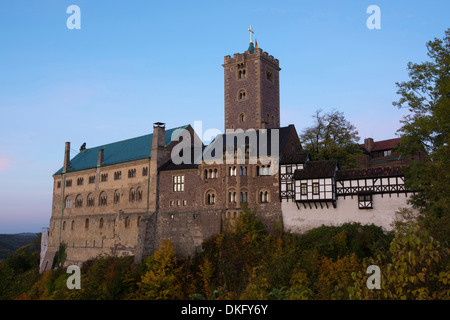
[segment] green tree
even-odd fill
[[[444,242],[449,242],[450,214],[450,159],[449,139],[450,118],[450,28],[445,33],[444,39],[435,39],[427,43],[428,54],[430,61],[419,63],[409,62],[407,67],[410,79],[404,82],[396,83],[400,99],[392,104],[400,108],[407,108],[410,112],[401,120],[402,126],[398,131],[402,137],[402,144],[399,150],[404,156],[413,156],[424,150],[428,156],[428,161],[414,162],[408,167],[404,169],[407,187],[418,192],[412,196],[412,203],[421,210],[423,224],[428,227],[435,237]]]
[[[300,140],[304,149],[306,149],[314,160],[338,160],[343,167],[356,167],[358,158],[362,153],[358,143],[359,139],[358,132],[353,124],[345,119],[344,113],[334,110],[328,113],[322,114],[322,110],[317,110],[313,117],[315,123],[310,127],[305,129],[300,136]]]

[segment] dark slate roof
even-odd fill
[[[336,180],[345,180],[361,178],[372,178],[385,177],[402,176],[403,174],[401,166],[390,166],[386,167],[364,168],[349,169],[341,170],[337,173]]]
[[[280,164],[287,164],[304,163],[308,160],[309,152],[305,151],[303,151],[299,153],[289,154],[282,155],[280,158]]]
[[[131,161],[150,158],[153,134],[146,135],[129,139],[82,150],[74,158],[70,160],[70,167],[69,172],[79,171],[98,167],[97,166],[98,153],[100,149],[104,149],[104,160],[100,166],[106,166]],[[172,133],[178,129],[186,129],[188,125],[183,126],[171,129],[165,130],[165,146],[168,146],[172,141]],[[55,175],[62,173],[62,168],[55,173]]]
[[[305,169],[299,169],[295,170],[294,175],[295,180],[305,179],[322,178],[329,178],[334,176],[336,171],[338,164],[336,160],[320,160],[318,161],[308,161],[305,165]]]
[[[267,129],[267,150],[264,154],[270,156],[271,154],[271,140],[272,130],[279,130],[279,147],[280,157],[282,157],[281,153],[284,148],[285,144],[288,140],[288,138],[292,131],[295,129],[293,125],[288,125],[290,126],[271,129]],[[225,151],[227,144],[227,137],[233,136],[240,137],[244,137],[247,135],[251,135],[252,133],[244,131],[243,133],[236,133],[228,134],[230,133],[221,134],[217,135],[213,141],[207,146],[205,150],[206,154],[212,149],[217,149],[217,143],[220,143],[220,140],[222,140],[222,150]],[[259,139],[261,135],[261,130],[255,130],[256,135],[258,142],[256,146],[256,153],[258,157],[261,154],[259,148]],[[235,137],[234,145],[238,144],[237,143],[237,139]],[[244,144],[248,145],[246,137]]]
[[[170,159],[159,168],[160,171],[177,170],[195,169],[198,168],[198,163],[195,162],[195,157],[196,153],[194,149],[195,148],[191,148],[191,161],[190,163],[186,163],[176,164]],[[202,146],[201,149],[204,150],[205,146]]]

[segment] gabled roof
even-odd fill
[[[70,169],[66,172],[71,172],[89,169],[97,167],[98,154],[100,149],[104,149],[104,160],[100,166],[105,166],[142,159],[149,159],[151,151],[153,134],[146,135],[129,139],[82,150],[74,158],[70,160]],[[171,129],[165,130],[165,146],[168,146],[172,141],[172,133],[178,129],[186,129],[188,125],[183,126]],[[62,168],[55,173],[55,175],[62,174]]]
[[[299,169],[295,170],[294,175],[295,180],[307,179],[322,178],[329,178],[334,177],[338,164],[336,160],[320,160],[316,161],[310,161],[306,162],[304,169]]]
[[[386,167],[364,168],[347,169],[339,171],[336,176],[336,180],[344,180],[362,178],[372,178],[385,177],[402,176],[403,174],[401,166],[388,166]]]
[[[400,142],[401,140],[401,138],[393,138],[395,139],[391,139],[379,141],[375,141],[373,142],[373,146],[371,152],[376,151],[387,150],[395,148]],[[363,148],[366,146],[363,144],[359,145]]]

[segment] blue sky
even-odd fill
[[[446,29],[450,27],[450,2],[445,0],[413,1],[251,1],[159,1],[1,0],[0,5],[0,233],[37,232],[48,225],[51,214],[52,176],[62,165],[65,141],[70,141],[75,152],[84,141],[90,147],[151,133],[153,122],[160,121],[171,127],[202,121],[204,131],[213,127],[223,131],[223,57],[247,50],[249,42],[248,27],[252,24],[259,47],[280,60],[281,125],[295,124],[298,132],[311,125],[311,116],[317,109],[342,111],[348,120],[356,126],[362,139],[372,137],[376,140],[394,138],[405,110],[397,110],[391,103],[397,99],[395,82],[408,80],[406,63],[427,61],[426,42],[436,37],[442,38]],[[369,30],[365,24],[370,15],[365,11],[369,5],[379,5],[381,12],[381,30]],[[81,29],[68,30],[66,22],[70,15],[65,10],[74,3],[81,9]]]

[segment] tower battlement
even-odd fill
[[[234,53],[232,58],[228,55],[224,57],[224,65],[227,65],[241,63],[244,61],[249,60],[261,58],[268,62],[274,66],[281,70],[279,67],[279,60],[275,58],[267,52],[264,51],[260,48],[255,48],[254,52],[252,53],[248,50],[243,53]]]

